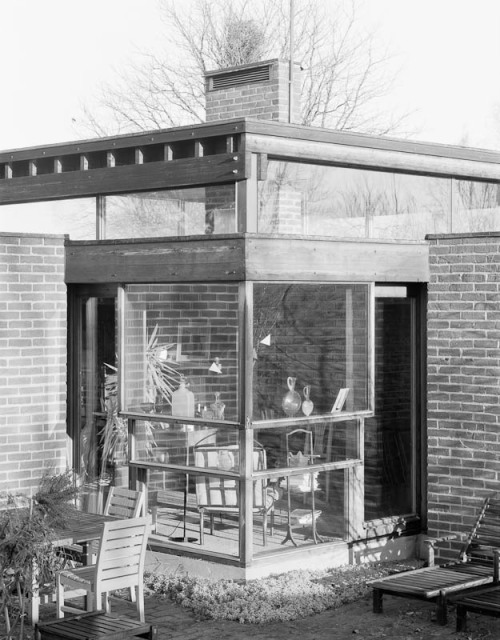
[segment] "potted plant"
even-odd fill
[[[146,350],[146,386],[144,407],[148,407],[152,412],[157,405],[164,404],[171,405],[172,392],[176,389],[179,384],[181,376],[177,368],[178,364],[170,355],[174,350],[175,344],[158,342],[158,325],[156,325],[148,342]],[[106,414],[106,422],[100,434],[102,450],[101,479],[109,476],[109,467],[113,468],[115,474],[118,466],[125,465],[127,458],[128,434],[127,421],[118,415],[117,390],[118,371],[116,367],[106,364],[108,371],[105,376],[104,395],[104,406]],[[154,431],[156,423],[144,421],[148,450],[150,454],[155,446]]]
[[[38,490],[31,496],[10,494],[4,497],[3,508],[0,512],[0,606],[3,617],[5,635],[9,638],[24,638],[28,598],[32,597],[33,573],[36,570],[36,583],[54,588],[54,573],[64,565],[65,559],[52,544],[54,530],[64,522],[67,511],[74,503],[78,491],[73,484],[71,472],[61,474],[51,475],[47,474],[42,477]]]

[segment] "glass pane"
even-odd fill
[[[61,234],[68,234],[72,240],[89,240],[96,239],[96,203],[95,198],[86,198],[84,199],[77,199],[7,205],[0,206],[0,227],[4,232],[13,231],[23,233]]]
[[[136,420],[134,432],[135,436],[135,454],[132,461],[189,466],[200,466],[204,468],[221,469],[239,474],[238,431],[227,427],[206,426],[201,424],[191,425],[180,424],[171,422],[159,422],[155,420]],[[225,449],[231,453],[225,457],[221,455],[204,459],[197,456],[197,451],[210,451],[216,447],[220,450]]]
[[[236,232],[235,184],[202,187],[140,193],[106,197],[106,238],[160,237],[232,233]]]
[[[366,420],[365,425],[365,520],[412,513],[414,511],[413,498],[414,486],[414,451],[413,414],[415,401],[413,389],[413,334],[412,307],[414,300],[401,298],[376,298],[375,311],[376,338],[375,353],[375,416]]]
[[[354,411],[368,409],[369,358],[368,353],[369,319],[369,287],[365,285],[321,284],[267,284],[259,283],[254,285],[254,326],[253,421],[331,413],[332,409]]]
[[[217,284],[127,285],[126,290],[126,301],[124,335],[125,352],[123,357],[124,367],[126,410],[164,413],[170,415],[199,418],[206,421],[238,420],[238,284]]]
[[[346,420],[345,421],[331,422],[327,421],[301,428],[296,428],[292,426],[283,426],[274,428],[254,429],[255,439],[266,449],[267,467],[273,469],[302,467],[312,465],[322,465],[326,463],[339,462],[356,459],[360,457],[358,442],[358,420]]]
[[[80,426],[75,431],[75,450],[80,455],[75,468],[80,469],[80,476],[83,487],[83,507],[90,511],[102,511],[104,496],[103,487],[110,484],[128,486],[128,474],[126,445],[127,441],[127,423],[117,416],[117,383],[116,360],[115,298],[84,297],[80,299],[80,323],[81,331],[78,342],[79,346],[78,360],[79,364]]]
[[[182,543],[183,548],[192,548],[197,554],[214,553],[238,557],[239,551],[239,509],[237,497],[239,493],[239,480],[222,477],[187,474],[169,470],[151,469],[148,472],[148,505],[153,514],[153,539],[175,543]],[[216,498],[222,494],[227,503],[217,511]]]
[[[370,170],[287,162],[273,160],[269,162],[266,180],[259,182],[259,201],[258,230],[263,233],[302,234],[336,237],[361,237],[415,239],[423,239],[427,233],[439,233],[449,231],[451,200],[451,180],[447,179]]]
[[[281,478],[271,477],[261,479],[266,489],[267,500],[272,499],[265,520],[262,510],[254,509],[254,554],[271,551],[277,553],[298,546],[317,544],[323,542],[337,542],[347,539],[347,528],[344,509],[346,473],[344,469],[325,471],[314,471]],[[267,519],[266,544],[263,535]]]
[[[500,185],[496,183],[456,180],[453,183],[453,232],[475,232],[494,231],[500,229]]]

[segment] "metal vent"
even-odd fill
[[[261,67],[246,69],[225,73],[219,74],[211,78],[210,90],[219,90],[241,85],[266,81],[270,80],[270,65],[266,65]]]

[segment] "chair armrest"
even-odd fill
[[[428,566],[434,566],[435,560],[435,549],[438,544],[453,540],[461,540],[465,538],[465,534],[449,534],[451,535],[444,536],[437,538],[428,538],[423,540],[424,544],[428,545]]]

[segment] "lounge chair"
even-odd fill
[[[459,537],[453,535],[438,539],[430,539],[426,541],[429,546],[429,566],[381,578],[368,583],[373,589],[373,613],[381,613],[383,609],[383,594],[412,598],[436,602],[437,610],[437,621],[441,624],[445,624],[447,619],[447,601],[449,597],[463,591],[499,582],[500,515],[500,500],[495,494],[486,498],[471,532],[462,546],[457,561],[442,565],[434,565],[434,550],[437,543]]]

